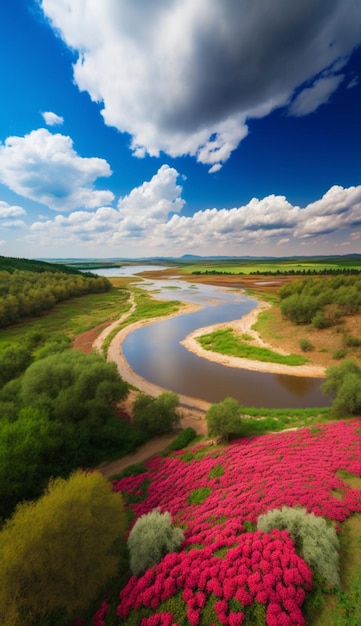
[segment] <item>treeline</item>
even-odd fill
[[[296,324],[312,324],[315,328],[322,329],[338,323],[344,316],[357,314],[361,308],[361,276],[352,276],[340,275],[332,278],[310,278],[303,280],[297,280],[282,286],[279,292],[281,302],[280,306],[282,315]]]
[[[77,268],[68,266],[64,264],[21,258],[0,256],[0,271],[6,271],[11,273],[17,270],[21,270],[33,272],[60,272],[70,274],[82,274]]]
[[[358,275],[361,273],[361,269],[353,268],[340,268],[332,268],[296,269],[292,269],[288,270],[278,269],[274,271],[261,271],[259,270],[248,273],[251,275],[274,276],[274,275],[295,276],[313,276],[324,275],[328,276],[339,275]]]
[[[267,270],[259,270],[251,271],[246,275],[267,276],[312,276],[325,275],[329,276],[338,275],[358,275],[361,273],[361,269],[353,268],[340,268],[335,268],[293,269],[285,270],[287,269]],[[190,274],[195,275],[243,275],[247,273],[241,271],[237,272],[216,270],[195,270]]]
[[[45,343],[40,330],[26,334],[21,344],[12,344],[0,351],[0,522],[11,514],[19,502],[39,497],[51,477],[67,477],[74,468],[93,466],[102,460],[122,456],[147,439],[145,434],[117,415],[116,404],[128,395],[128,384],[121,379],[114,363],[109,363],[101,356],[94,353],[86,355],[79,351],[71,350],[69,340],[66,336],[55,336]]]
[[[98,293],[107,291],[111,288],[111,284],[105,277],[101,277],[90,274],[86,275],[79,273],[64,273],[60,271],[30,271],[17,269],[11,272],[4,270],[0,271],[0,327],[5,327],[18,322],[22,319],[31,316],[37,316],[51,309],[58,303],[74,297],[92,293]]]

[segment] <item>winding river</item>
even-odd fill
[[[246,296],[240,291],[199,284],[191,285],[185,281],[173,279],[163,279],[154,281],[144,281],[141,287],[151,292],[156,297],[194,303],[203,306],[200,310],[154,323],[134,331],[122,343],[123,352],[129,364],[136,373],[155,384],[180,394],[205,400],[212,403],[221,401],[228,396],[232,396],[245,406],[276,408],[294,408],[326,406],[330,404],[321,391],[321,379],[275,374],[267,374],[235,368],[226,367],[196,356],[179,343],[191,332],[201,327],[234,320],[249,312],[256,305],[256,301]],[[143,270],[156,269],[148,267],[125,267],[118,270],[110,269],[97,272],[107,276],[132,275]]]

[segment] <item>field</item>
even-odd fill
[[[203,443],[167,456],[157,456],[146,462],[143,473],[113,481],[114,489],[120,491],[128,503],[129,513],[134,520],[156,508],[170,512],[175,524],[184,529],[185,539],[179,552],[166,555],[162,561],[139,577],[131,576],[124,588],[103,609],[106,624],[204,626],[225,624],[230,626],[259,624],[299,626],[303,624],[345,626],[358,624],[361,616],[361,604],[358,589],[360,574],[350,563],[350,554],[346,547],[352,545],[353,562],[360,558],[360,545],[357,539],[360,528],[361,496],[361,436],[359,419],[353,419],[297,430],[238,440],[226,447],[213,446]],[[260,532],[256,528],[258,516],[268,511],[282,506],[303,507],[317,516],[322,516],[337,529],[341,547],[341,587],[321,582],[319,572],[307,565],[285,531]]]

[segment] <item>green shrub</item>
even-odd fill
[[[339,576],[339,542],[334,527],[327,524],[324,518],[316,516],[312,513],[309,514],[305,509],[291,508],[286,506],[281,509],[274,509],[263,515],[259,516],[257,523],[257,529],[268,533],[273,528],[281,530],[287,530],[290,534],[295,544],[296,549],[312,569],[316,570],[327,582],[333,585],[338,585],[340,581]]]
[[[349,334],[350,333],[344,333],[344,339],[343,337],[344,343],[347,347],[360,347],[361,345],[361,338],[359,338]]]
[[[167,553],[176,551],[184,540],[184,534],[182,530],[172,525],[171,516],[169,512],[162,513],[158,510],[154,510],[149,513],[141,516],[136,522],[129,535],[127,543],[130,557],[130,568],[134,575],[138,576],[144,573],[147,569],[160,562]]]
[[[191,427],[187,427],[173,440],[169,446],[169,450],[181,450],[193,440],[197,435],[196,431]]]
[[[208,410],[205,416],[208,427],[208,435],[211,437],[219,437],[227,441],[230,437],[240,435],[242,423],[241,422],[241,415],[243,408],[236,399],[229,397],[219,403],[213,404]]]
[[[301,338],[299,341],[299,345],[302,351],[307,352],[312,351],[314,348],[313,344],[311,342],[308,338]]]
[[[313,327],[319,330],[326,328],[327,328],[328,324],[328,323],[323,312],[322,311],[318,311],[312,318],[312,323]]]
[[[340,364],[327,368],[326,373],[327,378],[321,387],[324,394],[333,396],[334,400],[332,406],[332,410],[338,414],[350,414],[357,415],[361,410],[361,368],[357,362],[352,359],[347,359]]]
[[[347,351],[341,347],[333,352],[332,357],[333,359],[338,360],[345,358],[347,354]]]
[[[133,423],[136,426],[150,437],[160,435],[168,432],[172,432],[180,422],[180,415],[178,410],[179,404],[179,399],[178,395],[172,392],[164,392],[157,397],[153,397],[143,393],[139,394],[133,404],[132,410],[133,416]]]

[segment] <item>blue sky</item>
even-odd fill
[[[361,253],[361,14],[359,0],[303,0],[297,3],[281,0],[157,0],[4,0],[0,7],[0,255],[31,258],[180,256],[184,254],[276,256]]]

